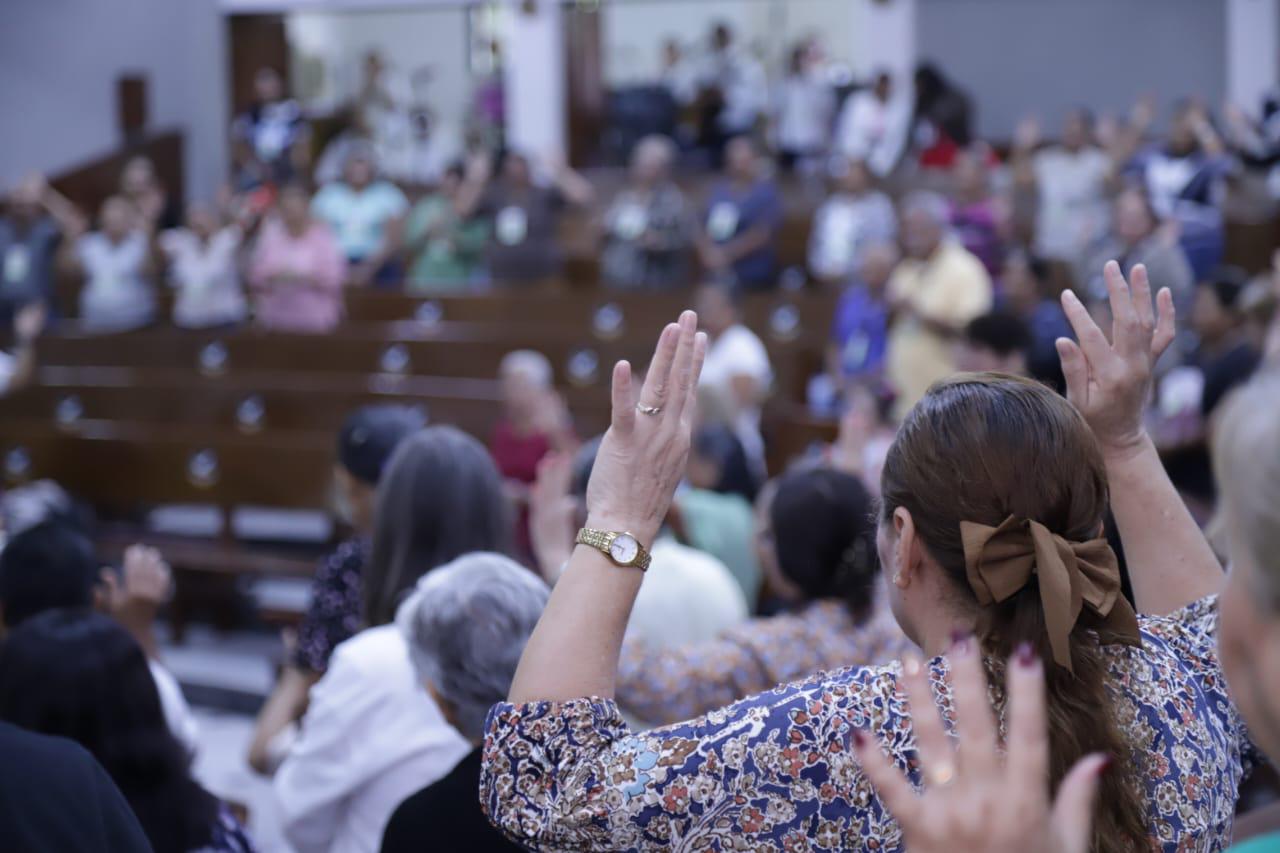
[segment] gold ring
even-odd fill
[[[660,407],[648,406],[641,404],[636,404],[636,411],[644,415],[655,416],[661,412],[662,408]]]
[[[954,764],[948,762],[943,764],[932,770],[927,774],[927,779],[929,786],[933,788],[944,787],[950,784],[954,781],[956,774],[956,768]]]

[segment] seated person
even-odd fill
[[[700,261],[710,276],[745,289],[756,290],[770,289],[775,285],[777,273],[776,244],[784,213],[781,198],[774,183],[763,175],[763,159],[755,143],[747,136],[733,138],[726,147],[725,177],[713,186],[696,241]]]
[[[951,169],[952,201],[950,224],[961,244],[981,261],[991,277],[999,276],[1005,249],[1004,229],[1009,217],[1004,206],[991,190],[988,161],[990,149],[982,145],[975,145],[972,149],[958,152]]]
[[[45,611],[61,608],[92,608],[110,615],[130,631],[145,652],[168,727],[193,755],[198,746],[197,725],[177,681],[158,659],[158,643],[154,634],[154,622],[159,607],[171,592],[171,572],[156,550],[136,545],[126,551],[121,572],[100,567],[91,542],[68,522],[48,519],[13,536],[0,554],[0,631],[8,632]]]
[[[530,159],[522,153],[508,150],[502,158],[497,179],[492,181],[492,162],[486,154],[478,155],[469,162],[463,187],[456,202],[458,216],[465,219],[478,215],[491,224],[485,262],[494,283],[542,281],[560,273],[562,259],[558,244],[557,226],[560,212],[566,202],[581,207],[591,205],[595,191],[582,176],[563,165],[551,171],[551,186],[544,186],[534,181]]]
[[[772,384],[773,373],[766,348],[757,335],[743,324],[741,298],[738,291],[728,286],[710,284],[700,287],[695,298],[701,328],[707,333],[709,341],[700,381],[701,386],[708,387],[729,403],[728,419],[746,451],[757,476],[762,475],[764,462],[763,443],[759,436],[760,410]]]
[[[886,286],[899,260],[899,253],[895,243],[885,242],[868,245],[862,253],[854,280],[845,290],[836,306],[831,338],[827,347],[827,369],[835,388],[845,392],[852,384],[881,385],[886,352],[888,313],[885,303]]]
[[[469,741],[473,749],[443,778],[412,795],[395,809],[381,841],[382,853],[418,852],[428,843],[434,850],[476,853],[519,850],[486,819],[477,797],[485,721],[490,706],[504,699],[525,644],[550,595],[546,584],[520,565],[498,554],[478,553],[463,556],[427,575],[398,609],[396,623],[407,642],[417,679],[438,705],[446,720]]]
[[[399,443],[426,424],[420,412],[403,406],[363,406],[348,417],[338,434],[334,475],[335,508],[340,520],[354,533],[322,562],[313,580],[307,612],[297,630],[295,645],[290,659],[285,662],[275,688],[259,713],[247,763],[257,771],[269,775],[276,769],[296,732],[293,726],[306,710],[308,692],[325,673],[334,649],[361,628],[361,591],[363,571],[368,558],[368,538],[373,532],[375,490],[386,466]]]
[[[318,333],[329,332],[337,326],[345,311],[342,294],[348,265],[328,225],[312,217],[308,192],[301,184],[290,184],[281,189],[274,214],[263,224],[253,251],[248,278],[254,295],[256,320],[261,327],[279,331]]]
[[[822,468],[797,471],[781,478],[767,515],[774,559],[765,562],[768,586],[775,596],[786,602],[786,613],[748,621],[700,644],[661,649],[627,639],[619,666],[617,699],[622,708],[655,725],[693,718],[752,694],[829,669],[890,663],[912,647],[894,620],[876,556],[871,497],[856,477]]]
[[[462,218],[457,214],[456,206],[465,173],[462,164],[453,164],[446,169],[435,192],[425,195],[413,208],[406,225],[405,251],[409,264],[407,288],[413,293],[424,294],[460,291],[483,279],[483,253],[489,237],[487,222],[478,218]]]
[[[613,201],[604,215],[604,245],[601,254],[601,276],[606,284],[622,289],[637,288],[673,288],[687,285],[689,252],[692,234],[692,212],[684,195],[670,176],[676,153],[675,144],[666,136],[650,135],[640,140],[632,150],[628,183]]]
[[[1027,325],[1032,338],[1026,361],[1029,375],[1061,391],[1066,390],[1055,342],[1059,337],[1072,338],[1073,334],[1061,305],[1058,292],[1051,281],[1052,272],[1045,262],[1023,251],[1014,251],[1007,254],[1000,278],[1003,291],[1003,309],[1020,317]]]
[[[0,322],[9,322],[21,307],[36,302],[51,308],[54,294],[53,276],[57,249],[65,235],[77,235],[84,232],[83,218],[70,202],[48,186],[43,176],[34,175],[25,179],[9,193],[5,207],[0,216]]]
[[[242,236],[239,226],[222,221],[220,214],[209,205],[196,202],[188,205],[185,227],[164,231],[159,238],[159,245],[169,263],[169,282],[176,292],[172,322],[183,328],[206,328],[240,323],[247,317],[248,307],[239,274],[239,252]]]
[[[70,738],[90,752],[101,764],[124,795],[156,853],[198,851],[217,853],[249,853],[256,848],[229,809],[192,778],[190,754],[167,726],[161,702],[143,650],[124,628],[108,617],[85,609],[54,609],[33,616],[8,634],[0,651],[0,720],[43,734]]]
[[[130,330],[147,325],[155,319],[156,302],[152,277],[155,271],[154,255],[152,251],[152,233],[131,202],[120,196],[113,196],[104,201],[100,210],[99,230],[78,237],[64,254],[67,268],[80,274],[86,279],[80,294],[79,312],[81,324],[89,330],[107,332]]]
[[[533,350],[516,350],[505,355],[500,364],[498,375],[502,400],[502,417],[494,427],[490,441],[490,451],[504,478],[526,486],[534,481],[540,459],[552,450],[571,452],[578,443],[564,402],[554,388],[552,366],[545,356]]]
[[[335,649],[324,675],[312,689],[300,732],[272,781],[284,834],[297,853],[370,851],[376,848],[392,813],[401,802],[423,786],[443,778],[473,747],[447,723],[435,701],[424,691],[412,665],[407,641],[394,623],[396,608],[421,577],[462,555],[476,551],[507,552],[511,539],[511,514],[503,494],[501,478],[482,445],[453,427],[428,427],[401,441],[379,481],[370,554],[361,574],[361,631]]]
[[[342,180],[323,185],[311,202],[312,215],[331,227],[350,266],[349,273],[352,283],[361,286],[394,282],[400,273],[393,262],[400,243],[404,218],[408,210],[408,202],[402,191],[391,182],[377,178],[373,152],[369,147],[359,146],[352,149],[345,161]]]
[[[999,372],[1022,376],[1028,376],[1028,356],[1032,340],[1030,330],[1022,319],[1011,313],[1000,311],[993,311],[976,318],[968,324],[957,346],[956,364],[958,370],[969,372]]]
[[[897,229],[896,214],[892,202],[885,194],[874,188],[872,177],[865,163],[859,160],[837,159],[832,166],[832,192],[815,212],[808,248],[808,265],[810,273],[818,280],[826,284],[843,285],[858,273],[864,252],[868,247],[894,241]]]
[[[1107,290],[1100,271],[1107,260],[1117,260],[1127,276],[1137,264],[1145,264],[1152,288],[1168,287],[1172,291],[1177,309],[1185,316],[1189,316],[1194,300],[1195,277],[1176,236],[1176,229],[1163,226],[1147,195],[1140,189],[1131,187],[1120,192],[1113,201],[1110,231],[1089,251],[1080,256],[1075,279],[1090,299],[1103,300],[1107,299]]]

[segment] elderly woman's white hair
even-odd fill
[[[501,361],[498,372],[500,377],[521,376],[537,387],[550,387],[554,377],[551,363],[542,353],[528,349],[512,351],[506,354]]]
[[[474,742],[482,739],[488,710],[506,697],[523,649],[545,607],[550,591],[541,579],[509,558],[495,553],[474,553],[463,556],[427,574],[398,609],[396,623],[407,641],[411,659],[420,679],[429,684],[439,698],[448,705],[447,716],[463,736]]]

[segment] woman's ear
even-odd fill
[[[917,575],[920,561],[919,556],[919,542],[915,533],[914,522],[909,511],[903,507],[899,507],[894,510],[892,521],[895,534],[895,571],[891,580],[899,589],[906,589]]]

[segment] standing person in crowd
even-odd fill
[[[443,778],[405,799],[393,813],[382,839],[381,853],[417,853],[429,839],[434,850],[476,853],[519,850],[486,819],[476,795],[479,785],[486,714],[491,706],[505,699],[525,644],[543,610],[550,592],[544,582],[506,556],[478,553],[463,556],[427,575],[399,608],[395,622],[406,639],[417,678],[438,705],[446,719],[473,746],[470,752]]]
[[[408,210],[408,202],[402,191],[389,181],[378,178],[373,151],[365,146],[356,146],[347,154],[342,181],[326,184],[317,192],[311,204],[313,217],[330,225],[348,262],[351,281],[357,286],[386,285],[396,281],[400,273],[395,259],[400,246],[404,218]]]
[[[821,48],[816,39],[810,38],[799,43],[792,49],[786,77],[779,83],[775,99],[773,132],[781,166],[790,172],[801,168],[809,172],[818,166],[827,149],[834,117],[835,93],[823,73]]]
[[[665,330],[639,399],[663,416],[635,411],[626,362],[614,370],[614,419],[589,488],[588,528],[631,533],[610,555],[585,546],[575,551],[523,655],[508,702],[490,711],[481,792],[488,813],[508,834],[535,848],[660,849],[687,843],[845,848],[875,839],[887,850],[902,850],[901,830],[862,774],[871,735],[886,737],[890,763],[909,773],[912,783],[944,785],[957,777],[941,741],[919,741],[898,695],[900,679],[929,680],[949,717],[955,711],[948,671],[974,672],[1012,658],[1048,677],[1048,785],[1055,788],[1078,759],[1102,752],[1114,760],[1101,782],[1095,848],[1104,853],[1144,847],[1221,849],[1229,840],[1239,784],[1255,750],[1226,691],[1214,648],[1222,570],[1168,480],[1141,421],[1155,362],[1174,337],[1172,298],[1162,290],[1154,310],[1144,269],[1136,270],[1132,290],[1114,264],[1107,265],[1115,325],[1109,342],[1073,294],[1063,302],[1081,343],[1059,342],[1073,405],[1037,383],[1000,376],[967,376],[936,385],[904,424],[886,458],[877,544],[899,623],[929,657],[886,667],[856,667],[780,688],[686,723],[648,733],[631,734],[613,702],[625,618],[644,574],[635,570],[671,498],[688,444],[688,410],[705,346],[690,312]],[[1117,559],[1098,534],[1108,504],[1116,515],[1131,573],[1138,617],[1123,596]],[[978,690],[963,693],[964,706],[1006,714],[1004,695]],[[851,740],[864,762],[846,760]]]
[[[894,619],[875,553],[875,529],[871,517],[872,498],[856,477],[830,469],[815,468],[787,474],[777,483],[769,514],[773,553],[767,585],[784,604],[787,610],[775,616],[750,620],[707,643],[661,649],[634,642],[625,643],[618,667],[618,703],[624,710],[651,724],[666,724],[699,716],[753,694],[830,669],[855,665],[872,666],[890,662],[912,647]]]
[[[79,743],[99,761],[127,799],[155,853],[250,853],[256,848],[230,811],[191,776],[189,753],[166,726],[162,705],[143,650],[124,628],[107,617],[90,611],[57,609],[36,615],[8,634],[0,651],[0,719],[31,731],[68,738]]]
[[[917,66],[914,76],[915,103],[910,132],[914,137],[915,146],[920,149],[920,164],[927,168],[951,168],[956,152],[969,146],[973,140],[973,107],[970,97],[952,82],[933,63],[925,62]]]
[[[991,278],[997,277],[1001,270],[1005,248],[1005,233],[1009,220],[1009,212],[1001,200],[991,192],[990,173],[987,161],[990,151],[986,145],[978,144],[957,153],[951,168],[952,202],[950,222],[952,230],[962,246],[980,260]]]
[[[254,79],[255,100],[248,110],[236,117],[232,124],[231,137],[234,166],[233,182],[237,191],[246,191],[265,183],[288,183],[305,173],[309,160],[310,130],[300,106],[286,94],[284,84],[278,72],[267,66],[256,71]]]
[[[600,258],[601,277],[607,285],[621,289],[670,289],[688,284],[689,251],[691,247],[694,216],[684,195],[672,178],[671,172],[677,152],[674,144],[667,136],[651,135],[641,139],[632,150],[628,183],[614,199],[604,215],[604,242]]]
[[[133,203],[120,196],[112,196],[104,201],[100,210],[99,229],[79,237],[64,248],[67,268],[84,276],[84,285],[80,295],[80,321],[85,328],[100,332],[114,332],[135,329],[149,324],[155,319],[156,301],[152,278],[156,267],[150,219],[141,224]]]
[[[872,85],[849,94],[841,109],[835,132],[834,148],[851,160],[862,160],[877,177],[886,178],[896,167],[902,155],[910,123],[909,106],[903,98],[895,97],[892,76],[886,71],[879,71],[874,75]]]
[[[220,213],[208,204],[193,202],[187,206],[185,226],[160,233],[158,243],[169,265],[169,282],[176,292],[172,318],[175,325],[186,328],[205,328],[239,324],[247,318],[248,306],[239,275],[239,253],[243,234],[237,224],[221,221]]]
[[[0,216],[0,323],[9,323],[23,306],[36,302],[49,309],[53,308],[55,258],[60,241],[66,237],[82,234],[85,228],[83,217],[69,201],[50,187],[42,175],[32,175],[22,180],[8,195],[4,209]]]
[[[1072,263],[1105,233],[1109,217],[1107,193],[1116,171],[1113,159],[1094,142],[1093,116],[1087,109],[1078,108],[1069,112],[1063,122],[1059,143],[1041,147],[1041,128],[1034,117],[1025,118],[1015,130],[1010,158],[1016,191],[1034,195],[1033,247],[1036,254],[1045,260]]]
[[[488,224],[481,219],[459,217],[456,206],[465,176],[465,166],[456,162],[445,170],[435,191],[423,196],[412,209],[405,230],[405,253],[408,259],[408,290],[418,294],[432,294],[462,291],[481,282],[483,254],[489,235]]]
[[[836,388],[847,393],[852,385],[864,385],[874,389],[882,385],[887,346],[888,314],[885,304],[887,285],[900,259],[896,242],[870,243],[863,249],[856,276],[843,292],[836,306],[831,335],[826,352],[827,373]]]
[[[934,382],[955,372],[953,342],[967,323],[991,308],[993,293],[990,277],[979,260],[948,231],[950,212],[947,201],[934,193],[916,192],[904,199],[901,208],[903,243],[907,256],[898,266],[888,284],[887,299],[891,315],[887,356],[887,375],[897,394],[894,413],[901,419]]]
[[[248,277],[255,298],[255,314],[258,324],[264,328],[287,332],[325,333],[336,327],[343,315],[343,290],[348,265],[328,224],[312,217],[310,195],[302,184],[290,184],[281,189],[275,212],[263,225],[254,248]]]
[[[727,145],[735,137],[751,135],[757,130],[757,125],[767,109],[767,78],[764,68],[749,52],[735,47],[733,29],[723,21],[715,24],[710,33],[708,49],[697,64],[698,105],[701,115],[700,142],[710,153],[713,165],[718,167],[728,154]]]
[[[594,190],[587,180],[563,164],[551,170],[552,185],[544,186],[534,182],[530,160],[522,153],[508,150],[502,158],[498,180],[491,180],[493,163],[487,154],[478,155],[469,162],[465,179],[455,205],[459,217],[466,219],[478,215],[490,223],[490,237],[486,253],[486,263],[490,277],[496,283],[527,283],[545,280],[559,274],[562,260],[557,241],[558,214],[566,202],[579,207],[588,207],[594,201]]]
[[[862,254],[866,247],[895,240],[898,223],[892,201],[874,185],[872,176],[864,161],[839,158],[833,161],[831,168],[832,192],[815,212],[808,247],[808,266],[811,274],[823,284],[843,286],[855,275],[862,263]]]
[[[369,538],[373,530],[376,489],[387,464],[400,442],[426,425],[422,413],[404,406],[366,406],[349,415],[338,435],[334,479],[335,508],[340,519],[354,534],[340,545],[321,563],[312,582],[309,605],[298,630],[289,659],[285,661],[275,688],[259,713],[247,761],[257,772],[272,775],[298,733],[293,725],[306,711],[309,691],[326,672],[335,648],[361,630],[361,591],[364,568],[368,560]]]
[[[1146,268],[1152,281],[1171,290],[1179,310],[1189,315],[1193,301],[1194,275],[1176,235],[1176,229],[1162,226],[1146,194],[1139,188],[1127,188],[1117,195],[1112,205],[1111,229],[1087,256],[1082,256],[1076,271],[1076,282],[1092,299],[1101,300],[1107,297],[1105,279],[1097,273],[1104,259],[1116,259],[1127,274],[1139,263]]]
[[[181,225],[182,211],[177,201],[160,182],[153,162],[145,156],[134,156],[127,161],[121,173],[119,195],[132,203],[140,220],[140,226],[156,232],[177,228]]]
[[[710,284],[698,289],[695,300],[702,328],[710,341],[700,381],[703,386],[713,389],[729,406],[728,421],[746,450],[754,471],[761,475],[764,470],[764,449],[759,430],[761,408],[773,384],[773,371],[766,348],[758,336],[742,323],[741,295],[729,286]]]
[[[150,843],[126,799],[96,759],[85,748],[67,739],[36,734],[0,721],[0,752],[7,758],[0,777],[0,836],[16,850],[56,850],[65,853],[109,853],[150,850]]]
[[[1014,250],[1007,255],[1001,276],[1003,292],[1003,309],[1020,318],[1027,325],[1031,338],[1027,364],[1029,375],[1059,390],[1066,390],[1056,349],[1056,340],[1073,334],[1060,303],[1059,292],[1051,281],[1052,271],[1044,261],[1022,250]]]
[[[756,144],[751,138],[740,136],[730,140],[725,150],[725,176],[712,187],[696,243],[701,264],[711,276],[728,281],[743,289],[752,290],[770,289],[775,285],[777,268],[776,245],[784,214],[782,200],[774,181],[764,175],[764,165]]]
[[[396,607],[422,576],[460,556],[477,551],[507,552],[511,541],[511,517],[498,472],[482,445],[452,427],[429,427],[400,442],[378,485],[371,553],[362,575],[362,624],[366,627],[334,650],[327,671],[312,690],[300,734],[273,779],[285,835],[297,852],[362,853],[376,849],[395,807],[420,788],[443,777],[472,749],[464,737],[447,723],[438,705],[423,689],[412,664],[406,639],[394,623]]]

